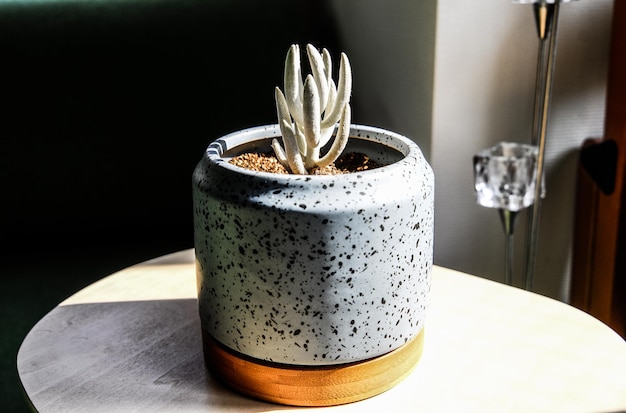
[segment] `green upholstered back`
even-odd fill
[[[0,99],[3,103],[0,113],[0,233],[14,248],[56,246],[67,243],[113,242],[120,237],[145,242],[174,237],[191,246],[191,172],[208,143],[222,134],[247,127],[276,122],[272,88],[282,83],[283,60],[289,44],[311,42],[338,52],[333,20],[323,1],[247,0],[67,0],[13,1],[0,1]]]

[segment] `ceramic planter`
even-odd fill
[[[270,152],[270,138],[280,136],[278,125],[272,125],[240,131],[221,138],[211,144],[193,174],[193,199],[199,308],[205,347],[209,344],[237,358],[259,364],[305,370],[347,366],[371,361],[402,348],[422,333],[428,300],[432,264],[434,179],[432,171],[416,144],[404,137],[378,128],[353,126],[346,152],[362,152],[384,166],[374,170],[334,176],[284,175],[255,172],[227,163],[230,157],[249,151]],[[325,404],[285,401],[289,404]]]

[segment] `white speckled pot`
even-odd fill
[[[277,125],[253,128],[228,135],[211,144],[195,170],[193,198],[199,309],[203,331],[226,347],[255,359],[291,365],[321,366],[367,360],[398,348],[422,331],[428,298],[432,265],[434,179],[432,171],[417,145],[405,137],[377,128],[354,125],[346,152],[362,152],[386,166],[370,171],[334,176],[284,175],[254,172],[228,164],[228,158],[244,152],[256,150],[268,152],[271,138],[281,135]]]

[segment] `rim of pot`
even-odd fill
[[[330,175],[317,175],[285,174],[257,171],[234,165],[229,162],[230,157],[223,157],[224,154],[240,146],[252,142],[282,137],[278,124],[253,127],[236,131],[221,137],[212,142],[206,150],[206,155],[211,162],[225,169],[241,174],[258,177],[271,178],[278,181],[295,179],[300,180],[304,178],[322,180],[348,179],[355,174],[380,174],[392,168],[401,168],[409,164],[415,164],[422,153],[418,145],[407,137],[385,129],[366,125],[351,124],[350,131],[350,139],[356,138],[378,143],[400,153],[401,159],[374,169],[344,174]],[[385,140],[379,139],[375,136],[384,136]]]

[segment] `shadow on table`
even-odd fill
[[[196,299],[181,299],[68,305],[57,307],[39,322],[26,338],[18,354],[18,367],[23,385],[37,410],[109,412],[126,410],[141,411],[161,411],[169,408],[187,412],[202,411],[220,406],[226,411],[249,412],[264,412],[285,410],[289,407],[261,402],[241,396],[225,388],[207,373],[204,365],[199,318]]]

